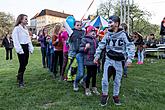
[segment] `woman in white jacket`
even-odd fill
[[[31,41],[28,30],[26,26],[28,24],[27,15],[23,14],[20,14],[17,18],[16,23],[14,29],[12,33],[13,43],[14,43],[14,47],[17,53],[19,61],[19,68],[17,78],[18,84],[19,82],[19,87],[24,87],[23,78],[24,73],[27,65],[28,63],[29,56],[29,52],[32,53],[33,53],[34,48]]]

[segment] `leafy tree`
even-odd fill
[[[159,27],[158,25],[154,25],[148,22],[148,21],[151,17],[152,16],[151,13],[145,10],[141,10],[138,5],[134,4],[132,5],[130,5],[130,17],[129,15],[130,21],[129,20],[130,28],[130,32],[137,31],[138,31],[143,35],[147,35],[151,33],[153,33],[157,35],[158,36],[159,31]],[[120,5],[121,5],[119,1],[117,2],[113,0],[108,0],[107,2],[103,3],[101,3],[98,10],[100,11],[96,12],[99,14],[97,15],[101,15],[107,18],[107,16],[113,15],[114,14],[120,16]],[[127,20],[128,16],[126,13],[126,24],[127,22]],[[128,8],[127,7],[126,10],[126,12],[128,12]],[[126,2],[126,7],[129,5]],[[124,8],[123,11],[124,13]]]
[[[9,14],[3,13],[5,12],[0,12],[0,37],[3,37],[1,36],[7,33],[10,33],[13,28],[14,24],[14,20],[15,21],[13,16]]]

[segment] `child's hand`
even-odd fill
[[[99,63],[99,62],[98,58],[95,58],[93,62],[98,65]]]
[[[90,47],[90,43],[87,43],[85,47],[85,49],[91,48]]]

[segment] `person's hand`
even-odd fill
[[[87,43],[85,47],[85,49],[91,48],[90,47],[90,43]]]
[[[128,67],[132,66],[132,62],[129,58],[126,63],[127,68]]]
[[[99,63],[98,58],[95,58],[93,62],[98,65]]]

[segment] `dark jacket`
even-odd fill
[[[165,26],[163,26],[164,21],[162,21],[161,24],[160,35],[165,35]]]
[[[72,34],[69,38],[69,43],[70,49],[68,50],[71,50],[75,52],[78,52],[79,50],[80,45],[81,41],[81,40],[84,36],[85,32],[82,30],[73,29],[73,33]]]
[[[98,40],[97,39],[90,36],[85,36],[81,41],[80,47],[79,51],[84,53],[84,65],[97,65],[93,63],[94,60],[94,55],[96,51],[96,49],[98,45]],[[87,43],[90,43],[90,48],[89,48],[85,50],[85,47]]]
[[[8,38],[10,39],[8,41],[7,37],[5,37],[2,42],[2,45],[6,48],[11,49],[15,46],[13,46],[13,42],[12,38]],[[9,41],[10,41],[10,42],[9,43]]]

